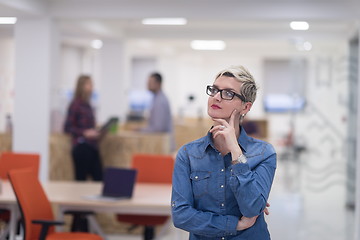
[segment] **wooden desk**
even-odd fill
[[[97,212],[119,213],[132,214],[164,215],[170,215],[171,213],[170,203],[171,193],[171,184],[148,184],[140,183],[135,185],[133,196],[131,199],[124,199],[116,201],[112,201],[90,200],[85,197],[101,193],[102,185],[101,183],[91,182],[49,182],[43,185],[50,201],[54,204],[58,205],[63,211],[70,210],[89,210]]]
[[[16,230],[17,221],[20,215],[18,206],[16,200],[16,198],[12,189],[10,182],[8,181],[1,180],[0,185],[0,209],[6,209],[10,211],[10,219],[8,228],[4,231],[0,237],[1,240],[5,239],[6,236],[9,232],[9,240],[15,240]]]
[[[89,210],[99,212],[134,214],[163,215],[171,215],[170,201],[171,197],[171,184],[136,184],[135,187],[133,197],[130,199],[126,199],[113,202],[88,200],[83,196],[100,194],[101,192],[102,184],[93,182],[79,182],[63,181],[55,182],[51,181],[43,184],[44,189],[51,203],[59,207],[60,218],[62,218],[65,211],[70,210]],[[6,208],[11,210],[10,235],[10,240],[15,240],[16,224],[19,214],[19,210],[17,206],[16,199],[10,184],[7,180],[1,183],[0,204],[0,208]]]

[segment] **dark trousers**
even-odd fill
[[[86,143],[81,143],[73,147],[72,154],[74,164],[75,172],[75,179],[79,181],[85,181],[89,175],[95,181],[102,181],[103,177],[103,171],[100,156],[98,149],[91,145]]]
[[[72,152],[72,156],[74,164],[75,176],[76,181],[83,181],[87,180],[88,175],[95,181],[102,181],[103,177],[103,172],[102,165],[99,152],[95,147],[86,143],[82,143],[73,147]],[[86,216],[90,213],[78,211],[67,212],[73,215],[73,220],[71,228],[72,232],[88,232],[88,224]]]

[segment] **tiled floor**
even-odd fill
[[[330,167],[324,165],[324,161],[317,159],[313,160],[311,154],[305,153],[299,159],[295,160],[291,157],[287,159],[279,159],[277,171],[269,201],[271,205],[270,209],[271,215],[267,216],[267,220],[272,239],[277,240],[353,240],[353,223],[354,217],[352,211],[345,208],[345,197],[346,193],[345,182],[345,164],[337,165],[338,173],[331,172],[328,176],[325,170]],[[158,240],[188,239],[186,233],[172,227]],[[109,236],[109,240],[140,240],[141,236]]]
[[[316,182],[322,182],[314,177],[311,179],[307,171],[303,166],[304,158],[297,162],[285,161],[279,161],[277,174],[269,201],[271,204],[271,214],[267,219],[272,238],[278,240],[318,240],[322,239],[331,240],[352,240],[354,231],[353,226],[354,217],[353,212],[345,207],[345,199],[346,193],[344,176],[340,179],[329,180],[321,186],[317,187]]]

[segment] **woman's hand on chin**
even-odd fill
[[[225,147],[225,149],[221,149],[232,153],[239,150],[240,148],[237,141],[237,134],[239,134],[239,119],[240,115],[238,111],[235,109],[232,113],[228,123],[226,120],[218,118],[213,118],[212,120],[216,123],[215,125],[210,131],[213,135],[214,140],[215,139],[219,139],[217,138],[223,139],[225,144],[221,144]]]

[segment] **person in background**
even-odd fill
[[[77,81],[75,93],[72,101],[69,106],[65,122],[64,129],[65,132],[71,134],[72,138],[72,155],[75,172],[75,179],[79,181],[85,181],[89,175],[96,181],[101,181],[103,177],[103,172],[102,165],[98,148],[99,131],[95,129],[96,123],[93,109],[90,104],[90,100],[93,89],[93,85],[91,77],[87,75],[80,75]]]
[[[269,214],[268,210],[269,204],[267,203],[276,168],[276,154],[273,147],[269,143],[249,137],[241,125],[242,120],[252,107],[256,97],[257,88],[252,75],[242,66],[235,66],[221,71],[216,75],[214,83],[206,87],[206,92],[209,96],[207,111],[213,121],[213,125],[206,136],[182,146],[178,152],[173,174],[172,195],[171,201],[173,222],[175,226],[189,232],[191,240],[201,239],[264,240],[269,240],[270,236],[265,220],[264,213]]]
[[[148,90],[152,92],[154,95],[149,114],[147,125],[145,128],[140,129],[141,132],[158,133],[170,133],[170,147],[172,152],[175,148],[175,143],[173,135],[173,124],[170,106],[168,99],[162,90],[162,77],[160,73],[154,72],[149,76],[148,81]]]

